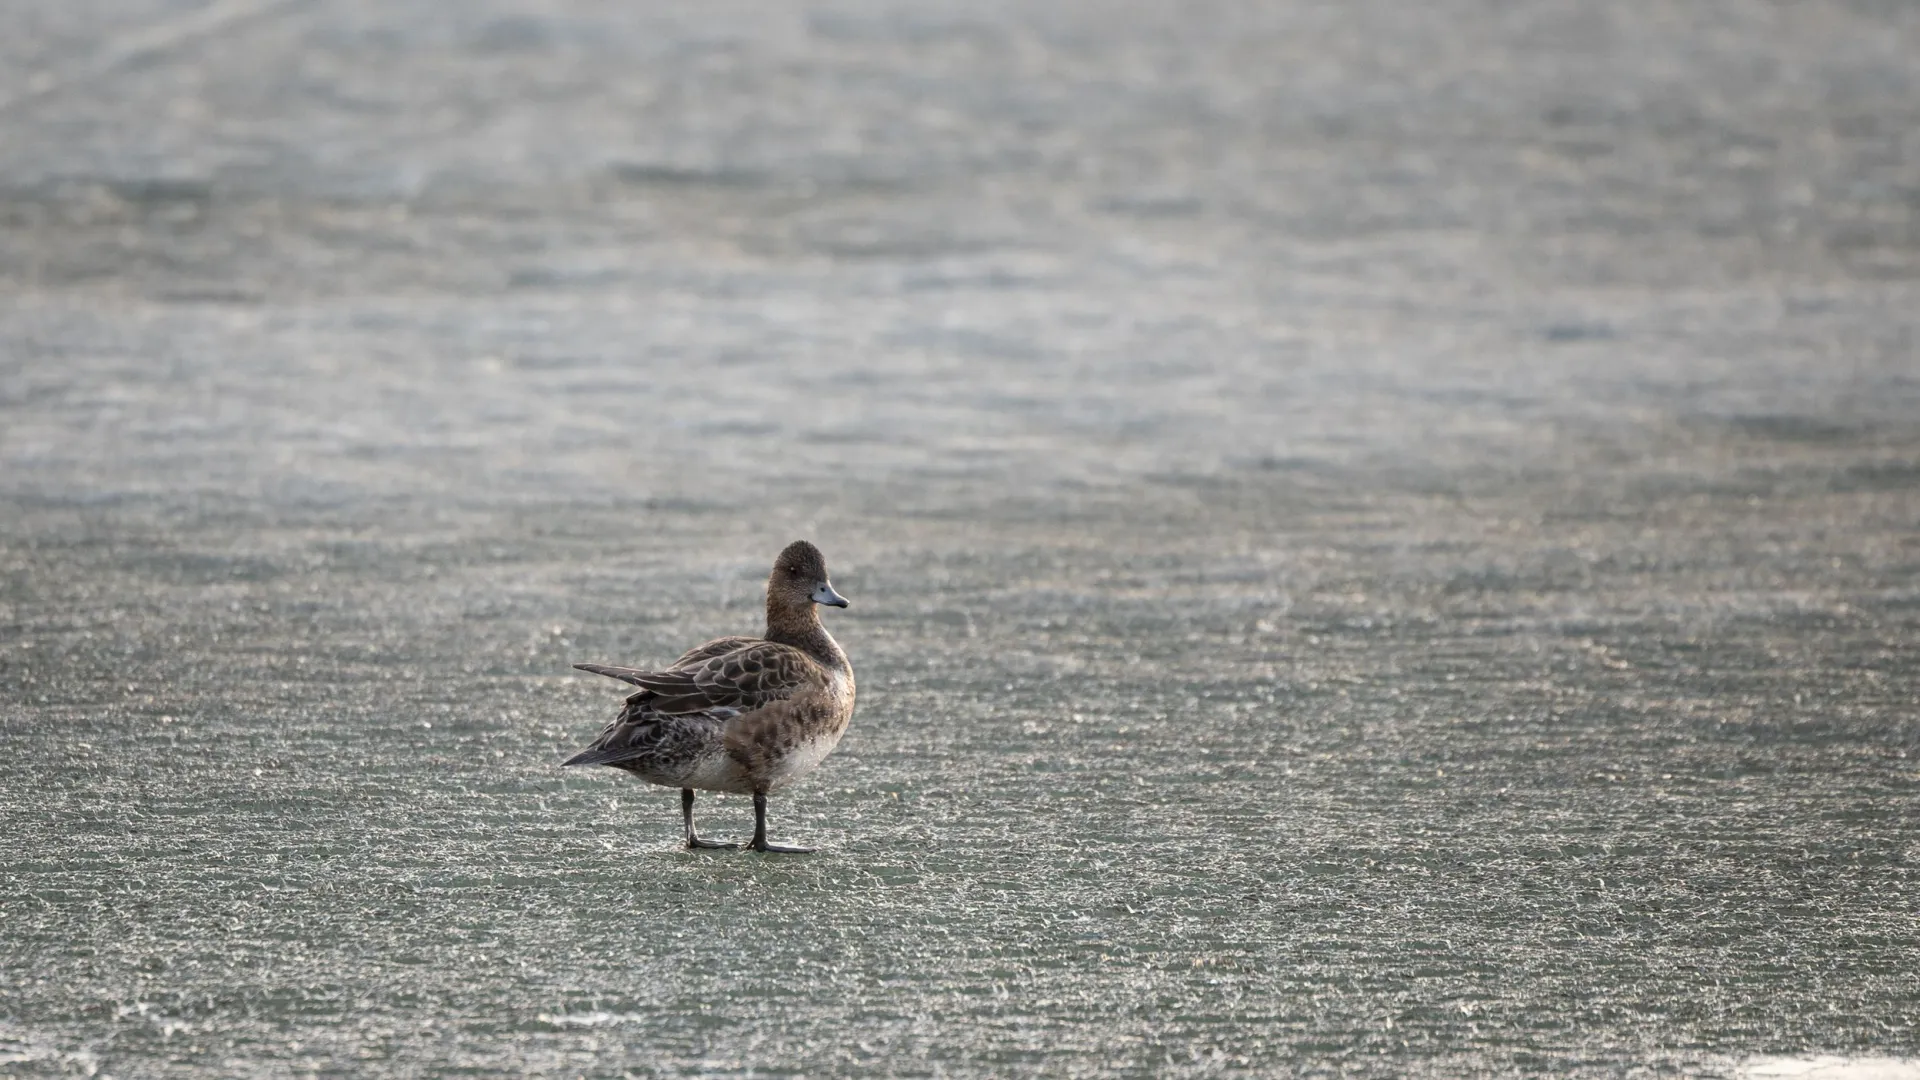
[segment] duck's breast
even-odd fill
[[[817,767],[835,748],[848,727],[852,710],[854,687],[850,672],[834,670],[824,695],[799,710],[793,719],[789,743],[768,767],[769,788],[774,789],[794,783]]]
[[[824,731],[799,741],[789,750],[770,762],[767,772],[768,790],[775,791],[794,783],[815,769],[836,748],[844,729]]]

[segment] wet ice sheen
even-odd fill
[[[1745,1063],[1743,1076],[1756,1080],[1880,1080],[1914,1080],[1920,1076],[1920,1062],[1887,1057],[1850,1058],[1832,1055],[1756,1059]]]
[[[1920,516],[1914,160],[1916,23],[1898,6],[1392,5],[1166,7],[826,5],[678,9],[582,4],[183,6],[49,7],[0,43],[0,606],[0,1069],[26,1075],[1465,1075],[1910,1076],[1920,1003],[1915,545]],[[819,541],[855,607],[833,625],[860,674],[860,711],[835,757],[778,802],[780,835],[824,850],[806,859],[679,851],[675,793],[556,766],[603,725],[619,695],[571,661],[657,662],[716,634],[753,631],[768,557],[797,535]],[[746,800],[702,799],[702,830],[746,836]]]

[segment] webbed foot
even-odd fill
[[[814,853],[818,849],[811,847],[804,847],[770,843],[761,838],[751,845],[751,850],[768,853],[784,853],[801,854]]]

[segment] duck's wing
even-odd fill
[[[761,643],[761,639],[742,636],[727,636],[709,641],[686,652],[667,667],[668,671],[702,663],[715,657],[721,656],[747,646]],[[576,669],[606,676],[636,685],[646,686],[639,678],[652,674],[649,670],[629,667],[580,663],[572,665]]]
[[[644,704],[660,714],[677,715],[704,713],[710,715],[739,715],[828,684],[829,674],[816,660],[797,648],[768,641],[751,639],[743,646],[661,672],[636,673],[631,681],[651,692]]]
[[[562,764],[567,765],[618,764],[665,753],[671,744],[719,738],[721,727],[736,717],[806,692],[825,688],[831,677],[816,660],[796,648],[755,638],[718,639],[689,652],[687,661],[663,671],[578,663],[574,667],[625,681],[642,688],[627,697],[618,716],[589,747]]]

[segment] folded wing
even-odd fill
[[[673,715],[729,710],[738,715],[828,684],[828,674],[819,663],[795,647],[765,641],[754,641],[742,647],[659,672],[636,674],[630,681],[653,693],[648,705],[656,712]]]
[[[621,712],[593,744],[563,764],[568,765],[615,765],[673,753],[678,744],[717,738],[720,729],[731,719],[827,684],[830,676],[818,662],[796,648],[758,639],[735,638],[711,642],[691,652],[666,671],[653,671],[604,665],[576,664],[578,669],[608,676],[643,688],[627,698]],[[731,648],[717,649],[723,642],[739,642]]]

